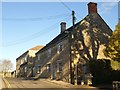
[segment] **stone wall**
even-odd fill
[[[69,76],[70,72],[69,65],[69,45],[68,41],[70,41],[66,38],[63,39],[52,45],[44,51],[39,53],[38,55],[37,53],[37,58],[35,62],[35,66],[38,67],[39,67],[40,72],[38,73],[40,73],[40,77],[48,78],[52,79],[61,80],[69,82]]]

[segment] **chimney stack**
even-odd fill
[[[61,24],[61,33],[63,33],[66,29],[66,22],[61,22],[60,26]]]
[[[97,13],[97,3],[91,2],[89,3],[88,4],[88,14]]]

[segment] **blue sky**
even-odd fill
[[[35,46],[40,45],[45,45],[49,42],[56,36],[60,33],[60,24],[63,20],[64,21],[67,23],[67,27],[70,27],[71,25],[71,11],[65,6],[66,4],[70,9],[75,11],[77,20],[76,22],[81,20],[88,14],[87,3],[87,2],[76,2],[66,3],[65,1],[65,5],[62,3],[58,2],[45,2],[47,3],[41,2],[3,2],[2,5],[2,57],[0,57],[0,59],[10,59],[14,64],[14,66],[15,68],[16,58],[19,56],[27,50]],[[98,12],[110,27],[113,31],[114,30],[118,20],[118,3],[111,3],[99,2],[98,5]]]

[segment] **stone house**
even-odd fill
[[[106,45],[108,44],[108,40],[111,35],[112,35],[112,31],[110,28],[98,13],[97,10],[97,3],[91,2],[89,3],[88,4],[88,14],[85,18],[74,25],[74,28],[72,25],[70,28],[66,29],[66,23],[64,22],[61,23],[61,33],[50,42],[43,48],[36,53],[36,57],[34,71],[35,76],[39,78],[47,78],[57,80],[61,80],[70,83],[74,84],[77,83],[81,83],[82,81],[86,83],[89,83],[89,79],[87,78],[91,77],[91,75],[89,71],[89,61],[92,60],[101,59],[106,58],[104,54],[104,50]]]
[[[32,67],[33,69],[34,63],[35,53],[41,49],[42,48],[44,47],[42,46],[38,46],[34,47],[28,50],[16,59],[16,77],[29,77],[33,76],[32,73],[33,75],[32,71]]]
[[[16,75],[17,77],[21,77],[26,76],[25,73],[26,75],[27,67],[27,63],[28,51],[27,51],[24,53],[16,59]]]
[[[35,76],[34,73],[34,69],[36,56],[35,54],[41,49],[44,47],[42,46],[38,46],[34,47],[30,49],[29,50],[29,54],[27,66],[28,70],[27,68],[27,77],[31,77]]]

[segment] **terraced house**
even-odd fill
[[[92,76],[89,69],[89,61],[94,60],[100,59],[104,59],[108,58],[104,55],[104,52],[105,48],[108,43],[108,40],[111,35],[112,35],[112,31],[106,23],[98,13],[97,10],[97,3],[91,2],[89,3],[88,4],[88,15],[83,19],[72,26],[70,28],[66,29],[66,23],[64,22],[61,23],[61,33],[57,36],[45,46],[44,47],[40,46],[35,47],[27,51],[20,56],[16,59],[16,73],[17,77],[34,77],[39,79],[40,78],[48,78],[54,80],[61,80],[69,83],[76,84],[83,82],[87,84],[91,84],[91,80]]]
[[[37,46],[35,47],[34,47],[28,50],[16,59],[16,77],[24,77],[25,78],[34,76],[33,70],[35,57],[35,53],[37,52],[42,48],[44,47],[42,46]]]
[[[97,3],[90,2],[89,4],[88,2],[88,14],[85,18],[74,25],[74,28],[72,25],[70,28],[66,29],[66,23],[64,22],[61,23],[61,33],[50,42],[44,47],[36,53],[35,67],[34,68],[35,76],[39,78],[47,78],[57,80],[61,80],[70,83],[74,84],[77,83],[81,83],[82,81],[89,84],[92,76],[89,71],[89,64],[88,64],[90,60],[104,59],[108,58],[104,55],[104,51],[105,47],[108,43],[108,38],[112,35],[112,31],[106,23],[98,13],[97,10]]]

